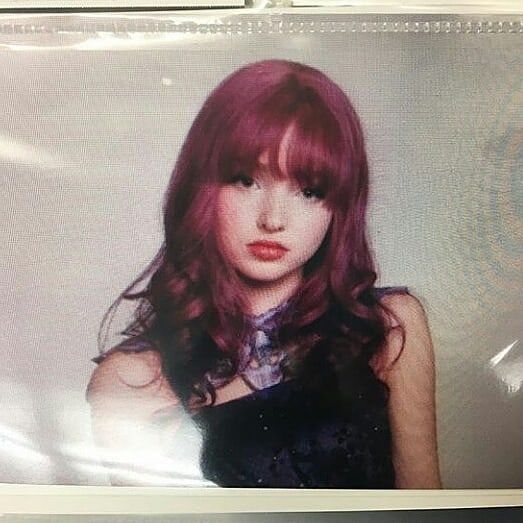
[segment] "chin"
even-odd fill
[[[265,263],[259,267],[239,268],[238,269],[239,274],[246,279],[251,280],[254,282],[262,282],[266,283],[278,281],[283,278],[288,274],[293,272],[292,269],[285,270],[280,267],[272,266],[271,268],[271,263]]]
[[[283,278],[287,273],[273,273],[266,271],[262,273],[253,273],[255,272],[246,273],[242,272],[241,274],[244,278],[253,282],[268,283],[277,281]]]

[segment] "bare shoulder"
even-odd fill
[[[382,297],[381,302],[391,312],[390,323],[390,328],[385,345],[381,354],[376,360],[376,372],[383,379],[389,383],[391,376],[400,372],[403,374],[411,372],[419,372],[422,368],[431,373],[434,365],[433,358],[433,349],[427,316],[424,308],[419,299],[408,293],[390,293]]]
[[[100,459],[105,464],[112,484],[132,485],[143,484],[154,484],[155,480],[145,474],[157,460],[161,463],[167,458],[172,434],[181,421],[179,414],[183,408],[162,372],[161,355],[154,350],[132,351],[114,348],[106,355],[93,372],[87,388],[87,397],[90,407],[93,438],[100,452]]]
[[[420,324],[427,324],[426,314],[423,306],[417,298],[411,294],[404,292],[385,294],[380,301],[392,312],[395,317],[392,320],[392,327],[398,326],[398,322],[406,329],[412,329],[414,325],[420,327]]]
[[[139,405],[143,408],[149,403],[152,408],[156,407],[161,408],[170,404],[177,404],[178,400],[162,371],[161,355],[156,351],[151,349],[138,352],[119,350],[112,351],[105,357],[93,372],[87,388],[87,399],[93,408],[113,404],[121,406],[123,402]]]
[[[378,368],[377,376],[389,387],[389,416],[392,432],[394,465],[396,476],[396,488],[441,488],[438,459],[436,430],[434,353],[426,313],[420,301],[415,297],[406,293],[399,293],[384,296],[382,302],[393,315],[396,323],[391,325],[383,352],[383,358],[387,364]]]

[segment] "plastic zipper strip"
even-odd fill
[[[369,0],[0,0],[0,11],[6,12],[77,11],[83,12],[96,11],[154,11],[159,10],[170,11],[192,9],[208,9],[241,8],[269,11],[292,8],[297,9],[309,8],[318,9],[324,12],[340,9],[344,9],[351,12],[398,13],[437,13],[504,13],[521,14],[523,10],[523,4],[518,0],[504,0],[500,1],[486,0],[461,0],[457,3],[447,0],[430,0],[426,2],[420,2],[416,0],[380,0],[376,2]]]
[[[131,33],[146,34],[178,33],[193,34],[276,34],[333,33],[377,33],[494,34],[523,34],[523,21],[509,18],[481,20],[462,19],[458,17],[435,18],[427,16],[410,18],[402,17],[394,17],[381,21],[350,17],[334,17],[327,19],[323,16],[321,20],[300,20],[282,15],[277,17],[253,16],[227,18],[222,16],[219,20],[211,17],[185,17],[181,14],[170,18],[149,16],[138,19],[123,16],[101,17],[82,15],[60,18],[43,15],[22,19],[10,20],[0,16],[0,35],[25,35],[45,33],[68,34],[85,34],[102,33],[115,36],[123,36]]]
[[[246,5],[246,0],[140,0],[136,1],[114,0],[44,0],[37,1],[31,0],[0,0],[0,13],[75,13],[102,12],[106,13],[123,12],[143,12],[197,10],[222,9],[243,9]]]

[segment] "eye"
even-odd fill
[[[255,180],[251,177],[242,172],[237,172],[231,179],[231,183],[235,185],[239,185],[246,188],[249,188],[255,185]]]
[[[324,192],[318,189],[310,188],[307,187],[301,190],[302,194],[306,199],[311,200],[318,199],[316,200],[321,200],[325,198],[325,196]]]

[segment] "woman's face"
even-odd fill
[[[241,173],[229,183],[221,186],[218,191],[217,214],[217,233],[222,255],[243,277],[260,282],[274,282],[300,278],[304,264],[313,256],[320,246],[328,230],[333,213],[325,204],[322,194],[311,188],[301,188],[291,179],[278,179],[269,172],[267,154],[263,153],[259,159],[259,167],[254,173]],[[281,167],[285,165],[285,146],[282,142],[279,161]]]

